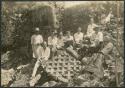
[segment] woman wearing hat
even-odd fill
[[[39,31],[40,31],[39,28],[35,28],[35,33],[36,34],[32,35],[31,39],[31,43],[33,52],[33,58],[37,58],[41,57],[41,46],[42,48],[41,44],[43,43],[43,38]]]

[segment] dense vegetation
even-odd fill
[[[48,33],[46,32],[54,28],[54,16],[52,8],[49,6],[43,5],[39,6],[37,5],[33,5],[33,6],[31,4],[27,3],[27,4],[22,3],[22,7],[24,8],[20,8],[21,6],[21,4],[14,2],[16,3],[9,2],[11,3],[7,2],[9,3],[3,3],[2,10],[2,24],[1,37],[3,50],[7,48],[18,48],[22,46],[27,46],[30,42],[30,38],[34,31],[35,26],[36,27],[39,27],[43,36],[46,38],[49,32]],[[25,4],[26,6],[24,9]],[[12,7],[11,5],[12,3]],[[30,7],[32,6],[32,8]],[[11,10],[10,8],[11,6]]]
[[[66,30],[72,30],[74,33],[75,31],[78,27],[78,26],[82,27],[84,33],[85,31],[86,33],[88,23],[90,22],[90,17],[94,17],[95,23],[99,24],[100,20],[100,16],[103,14],[105,14],[107,16],[109,13],[111,8],[113,13],[113,14],[116,18],[118,14],[117,13],[117,2],[113,2],[99,3],[94,3],[94,2],[90,4],[85,4],[81,5],[83,4],[77,6],[66,9],[65,10],[63,13],[64,14],[63,17],[63,29]],[[119,9],[119,17],[122,17],[122,19],[124,15],[123,11],[124,11],[123,7],[125,7],[122,5],[125,5],[121,2],[119,6],[120,6]]]

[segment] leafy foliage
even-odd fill
[[[76,30],[79,26],[82,27],[84,33],[86,33],[88,23],[90,22],[90,17],[94,17],[95,23],[97,23],[97,25],[100,21],[100,16],[103,14],[108,15],[108,14],[110,10],[111,9],[112,9],[114,16],[117,17],[116,8],[117,10],[117,2],[108,2],[108,1],[104,3],[99,3],[91,2],[91,4],[83,4],[69,8],[65,9],[63,17],[63,30],[72,30],[70,31],[75,32]],[[119,13],[120,16],[118,17],[123,17],[123,9],[124,5],[123,2],[120,2]]]
[[[3,5],[2,12],[2,28],[1,32],[2,36],[2,46],[8,47],[8,46],[12,47],[17,48],[21,46],[25,46],[29,45],[30,41],[30,38],[34,31],[35,26],[36,27],[39,27],[41,31],[42,35],[46,37],[48,35],[47,32],[48,31],[54,28],[54,22],[53,11],[51,7],[49,6],[43,5],[39,6],[35,4],[17,2],[15,3],[3,2],[2,5]],[[12,4],[13,5],[11,9],[10,8],[10,4]]]

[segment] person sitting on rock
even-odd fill
[[[44,41],[42,44],[41,50],[41,54],[42,54],[40,58],[38,58],[37,62],[35,64],[32,75],[32,78],[34,78],[36,74],[37,70],[39,67],[40,66],[42,66],[44,68],[46,64],[45,62],[49,59],[50,55],[50,48],[48,47],[46,42]]]

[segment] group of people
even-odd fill
[[[40,35],[40,30],[37,26],[37,28],[35,28],[35,33],[31,38],[31,42],[33,54],[33,58],[36,58],[37,61],[36,62],[33,70],[32,77],[30,78],[34,78],[36,74],[38,68],[41,66],[44,68],[47,60],[50,59],[51,59],[57,54],[57,50],[69,48],[73,50],[78,52],[78,54],[82,56],[83,57],[85,56],[86,50],[85,50],[86,48],[89,52],[94,53],[92,52],[96,53],[100,51],[103,45],[104,40],[103,37],[104,37],[103,34],[102,26],[94,23],[94,19],[92,18],[91,17],[87,30],[86,34],[82,32],[82,28],[80,27],[77,28],[77,32],[72,35],[70,31],[66,31],[66,32],[65,36],[62,31],[58,32],[55,30],[50,33],[51,34],[48,38],[46,42],[42,35],[41,33]],[[111,15],[111,13],[109,13],[109,15],[103,19],[102,20],[104,21],[100,23],[103,24],[104,24],[110,21]],[[112,46],[110,43],[111,47],[107,44],[106,48],[102,49],[102,52],[109,51],[111,50]],[[82,51],[81,54],[79,54],[79,51]],[[89,55],[88,51],[87,54]]]
[[[35,66],[33,70],[32,77],[35,77],[37,70],[39,66],[45,64],[45,60],[46,62],[50,57],[52,58],[55,54],[55,52],[59,49],[63,49],[69,47],[73,49],[76,49],[77,50],[86,45],[86,44],[82,42],[86,42],[84,40],[88,38],[91,43],[90,42],[90,47],[95,47],[95,48],[99,46],[100,46],[100,45],[103,41],[103,33],[101,31],[99,26],[95,24],[93,19],[91,19],[91,21],[89,25],[88,26],[87,32],[85,35],[82,31],[82,28],[80,27],[78,27],[77,32],[72,36],[70,31],[67,31],[65,36],[64,37],[63,32],[56,33],[58,32],[56,31],[52,31],[50,36],[48,37],[48,41],[44,41],[43,36],[39,33],[40,29],[39,28],[35,28],[36,33],[34,35],[33,34],[31,38],[31,42],[33,53],[33,57],[37,59]]]

